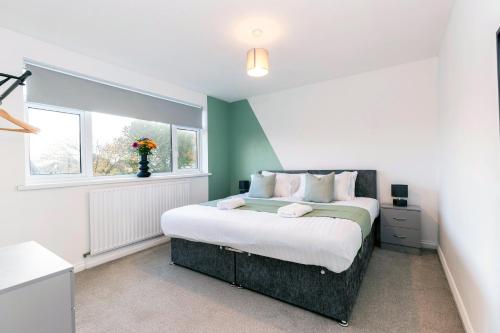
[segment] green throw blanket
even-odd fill
[[[352,206],[333,205],[305,203],[313,208],[314,210],[302,216],[305,217],[325,217],[346,219],[352,221],[360,226],[362,234],[362,239],[364,240],[371,230],[371,219],[369,213],[366,209]],[[259,212],[276,213],[280,207],[281,207],[291,204],[291,202],[283,201],[248,198],[244,198],[245,202],[245,205],[235,209],[244,210],[250,210]],[[215,200],[200,204],[203,205],[216,207],[219,200]]]

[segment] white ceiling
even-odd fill
[[[0,0],[1,26],[38,38],[81,53],[229,101],[325,80],[423,59],[437,55],[439,47],[453,0],[256,0],[246,1],[224,0],[172,0],[168,1],[148,0],[93,0],[79,1],[57,0]],[[247,77],[245,70],[246,51],[252,47],[267,47],[270,53],[270,74],[262,78]],[[252,28],[261,28],[265,34],[258,39],[251,36]]]

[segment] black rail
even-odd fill
[[[0,81],[0,86],[1,86],[6,83],[10,80],[14,80],[14,81],[0,96],[0,105],[4,99],[15,89],[20,85],[24,85],[25,80],[32,74],[30,71],[25,71],[21,76],[17,76],[1,73],[0,72],[0,77],[4,78]]]

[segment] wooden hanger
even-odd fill
[[[5,119],[10,122],[20,127],[21,128],[0,128],[0,130],[5,131],[20,132],[25,133],[38,134],[40,130],[39,129],[28,124],[12,116],[6,111],[4,109],[0,108],[0,117]]]

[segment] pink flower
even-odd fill
[[[132,145],[133,148],[137,148],[138,147],[138,143],[136,142],[135,141]]]

